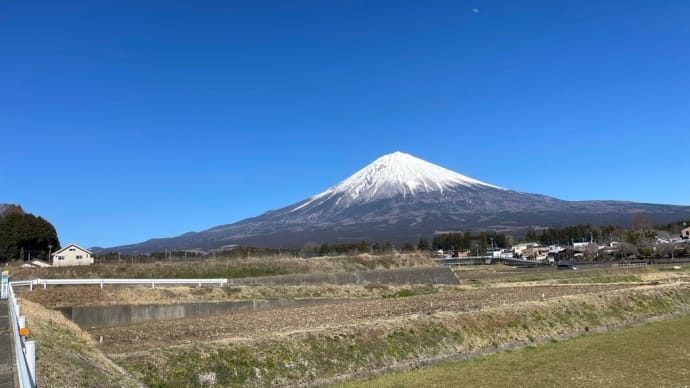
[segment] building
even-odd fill
[[[683,229],[682,228],[681,234],[681,238],[686,239],[690,239],[690,227],[688,227]]]
[[[512,246],[512,253],[513,253],[515,257],[519,257],[526,256],[525,251],[529,250],[533,250],[540,247],[540,244],[535,242],[528,242],[524,243],[520,243]]]
[[[592,242],[574,242],[572,245],[575,250],[584,250],[588,248],[591,243]]]
[[[91,252],[74,244],[70,244],[65,247],[57,251],[51,255],[52,265],[55,266],[69,266],[90,265],[94,263],[94,259]]]

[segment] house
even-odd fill
[[[592,243],[590,242],[574,242],[572,245],[575,250],[583,250],[587,248]]]
[[[512,251],[515,257],[521,257],[523,256],[525,251],[529,249],[533,249],[541,247],[540,246],[540,244],[535,242],[528,242],[524,243],[520,243],[512,246]]]
[[[690,227],[688,227],[681,230],[681,238],[686,239],[690,239]]]
[[[52,254],[51,257],[53,266],[69,266],[90,265],[94,263],[94,259],[91,252],[72,243]]]
[[[521,256],[525,258],[529,258],[533,259],[542,260],[546,258],[548,253],[548,248],[543,246],[534,246],[526,249],[522,251]]]
[[[549,245],[548,248],[548,253],[551,254],[556,254],[561,252],[565,250],[565,248],[564,248],[559,245]]]
[[[505,249],[495,248],[496,249],[491,249],[487,250],[487,256],[490,256],[494,258],[513,258],[513,252],[509,250]]]
[[[452,257],[466,257],[470,256],[471,251],[467,249],[461,249],[453,252]]]

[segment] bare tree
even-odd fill
[[[593,243],[590,243],[585,249],[584,255],[585,254],[586,259],[591,261],[595,259],[598,255],[598,248],[597,244]]]
[[[658,256],[663,257],[669,256],[667,257],[673,258],[674,256],[674,244],[672,243],[660,243],[656,244],[656,252]]]
[[[632,220],[632,229],[641,233],[645,231],[653,228],[653,223],[651,218],[647,215],[643,213],[638,213],[633,215]]]
[[[625,259],[628,258],[632,257],[636,257],[638,253],[638,249],[637,246],[631,243],[627,242],[622,242],[619,247],[619,253],[621,254],[621,258]]]

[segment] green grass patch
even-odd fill
[[[407,289],[403,289],[391,294],[384,296],[385,297],[390,297],[394,298],[403,297],[410,297],[416,295],[416,294],[413,290]]]
[[[552,341],[543,345],[457,362],[451,362],[403,373],[397,373],[370,380],[344,384],[339,387],[445,387],[449,385],[471,387],[555,387],[612,386],[685,386],[690,380],[690,370],[686,368],[690,343],[690,315],[685,317],[652,323],[637,327],[618,330],[604,334],[585,336],[565,341]]]
[[[679,265],[677,266],[660,267],[659,266],[658,271],[663,272],[685,271],[690,271],[690,266],[686,265]],[[680,267],[680,269],[677,269],[673,267]]]
[[[393,298],[410,297],[418,295],[424,295],[438,293],[439,289],[433,285],[422,285],[418,286],[414,286],[408,289],[401,289],[393,293],[389,294],[384,294],[383,297],[386,298]]]

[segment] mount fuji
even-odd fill
[[[486,230],[507,233],[520,233],[531,227],[559,227],[576,224],[613,225],[629,227],[633,215],[643,213],[659,224],[690,218],[690,206],[682,206],[613,201],[566,201],[542,195],[513,191],[468,177],[401,152],[395,152],[379,158],[340,183],[322,192],[295,204],[231,224],[214,227],[201,232],[191,232],[175,237],[149,240],[141,243],[111,248],[120,252],[150,252],[177,249],[217,249],[235,244],[262,247],[302,247],[306,242],[328,243],[363,241],[378,242],[418,242],[420,238],[430,239],[437,231],[475,231]]]

